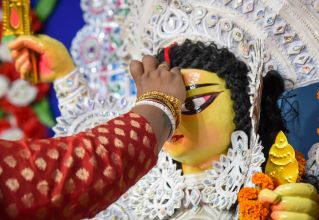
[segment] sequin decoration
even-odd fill
[[[75,38],[72,43],[71,52],[75,62],[79,69],[81,73],[90,72],[94,72],[101,71],[103,66],[102,60],[108,59],[110,47],[110,41],[103,28],[91,26],[84,26],[77,34]]]
[[[254,10],[254,0],[251,0],[249,1],[245,3],[244,2],[243,9],[243,13],[248,13]]]
[[[208,13],[206,17],[206,22],[208,27],[210,28],[214,27],[217,23],[219,19],[217,15],[214,13]]]
[[[222,30],[227,32],[231,30],[232,30],[233,26],[232,22],[230,20],[226,19],[221,19],[220,22],[221,28]]]
[[[243,57],[247,58],[249,55],[250,46],[249,43],[245,42],[240,42],[238,45],[239,50],[240,52],[243,56]]]
[[[283,39],[284,37],[284,41],[285,43],[289,43],[293,42],[296,35],[294,34],[286,34],[288,35],[284,35]]]
[[[308,65],[303,66],[302,70],[303,68],[303,73],[307,74],[311,73],[314,68],[314,66],[312,65],[306,64]]]
[[[244,37],[243,32],[243,31],[238,28],[234,28],[233,31],[233,39],[238,42],[242,41],[243,37]]]
[[[81,3],[81,7],[84,12],[84,19],[87,23],[100,25],[104,23],[105,22],[109,22],[114,20],[114,16],[120,16],[124,17],[128,14],[129,10],[126,3],[128,1],[122,1],[122,3],[118,1],[117,0],[114,4],[114,0],[82,0]]]
[[[275,23],[277,15],[275,14],[268,16],[265,18],[265,27],[271,26]]]
[[[235,0],[233,4],[233,6],[235,9],[240,7],[241,5],[242,7],[243,1],[244,0]]]
[[[258,11],[257,9],[256,15],[256,19],[261,19],[265,17],[265,9],[259,9]]]
[[[304,54],[301,54],[297,56],[296,57],[294,61],[295,64],[303,65],[309,60],[309,56]]]
[[[285,24],[281,24],[276,26],[275,27],[274,34],[277,35],[283,34],[285,32],[286,28],[287,25]]]
[[[291,55],[295,55],[300,53],[304,47],[304,45],[300,43],[298,43],[291,45],[288,49],[288,54]]]

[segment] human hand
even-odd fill
[[[169,65],[167,63],[163,63],[159,65],[157,61],[154,57],[150,56],[144,56],[142,62],[136,61],[132,61],[130,67],[131,73],[135,81],[137,89],[137,96],[140,96],[148,92],[155,91],[161,92],[179,99],[181,104],[185,102],[186,96],[186,91],[182,76],[179,68],[174,68],[170,69]],[[157,142],[158,152],[168,138],[170,133],[171,123],[165,114],[159,109],[153,106],[142,105],[144,106],[135,106],[132,111],[145,117],[151,126],[157,138]]]
[[[51,82],[59,78],[64,76],[74,70],[75,66],[67,50],[62,43],[56,40],[45,35],[40,35],[38,36],[23,36],[19,37],[9,44],[9,48],[16,67],[17,71],[21,73],[22,77],[29,73],[32,69],[30,57],[30,51],[35,52],[38,56],[37,63],[38,61],[39,82]]]
[[[166,63],[158,64],[158,61],[152,56],[146,55],[148,56],[144,56],[142,62],[136,61],[132,61],[130,67],[131,73],[135,81],[137,89],[137,97],[151,91],[156,91],[165,93],[165,94],[173,96],[178,98],[183,104],[186,98],[186,92],[185,87],[180,70],[179,68],[175,67],[171,69],[170,68],[169,64]]]
[[[271,208],[271,219],[276,220],[317,220],[319,213],[319,206],[317,200],[317,191],[312,185],[304,183],[293,183],[291,184],[284,184],[279,186],[274,190],[264,189],[259,193],[258,200],[266,204],[270,204]]]

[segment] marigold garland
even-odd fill
[[[295,156],[298,162],[298,168],[299,172],[297,180],[297,182],[299,182],[303,180],[303,176],[305,175],[305,171],[306,161],[304,155],[298,151],[295,150]]]
[[[275,188],[274,183],[271,177],[263,173],[255,173],[252,178],[252,182],[256,185],[262,188],[263,189],[265,188],[273,190]]]
[[[245,187],[243,188],[242,188],[238,194],[238,199],[239,203],[243,201],[250,200],[254,200],[258,199],[258,195],[260,191],[260,189],[249,187]]]
[[[269,215],[269,211],[268,208],[264,207],[262,203],[258,201],[252,200],[245,200],[240,203],[240,210],[239,208],[240,214],[240,220],[266,220],[268,215]]]
[[[267,175],[263,173],[255,173],[252,178],[252,182],[259,188],[245,187],[241,189],[238,195],[239,209],[240,214],[239,215],[240,220],[266,220],[268,215],[269,215],[269,211],[267,206],[258,201],[258,196],[261,189],[274,189],[274,184],[272,178]]]

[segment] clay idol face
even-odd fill
[[[230,143],[230,137],[235,128],[233,120],[235,115],[231,98],[230,90],[226,88],[225,81],[214,73],[196,69],[183,69],[182,74],[186,85],[187,93],[187,99],[182,110],[182,120],[180,126],[171,140],[165,144],[164,149],[175,160],[187,165],[196,165],[210,161],[217,157],[222,153],[226,153]]]

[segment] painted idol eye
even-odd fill
[[[182,107],[182,114],[189,115],[191,115],[199,113],[209,106],[217,97],[221,92],[213,92],[215,93],[211,93],[199,96],[194,96],[186,99],[186,100]]]

